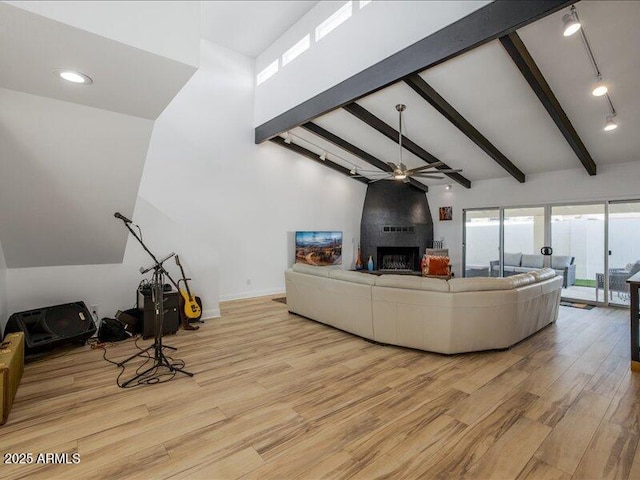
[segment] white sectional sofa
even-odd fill
[[[550,269],[541,269],[504,278],[459,278],[448,280],[401,275],[374,275],[331,268],[297,264],[285,272],[287,303],[289,311],[377,342],[448,354],[483,350],[507,348],[531,335],[557,319],[563,278]]]

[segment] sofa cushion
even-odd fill
[[[410,275],[382,275],[376,279],[375,286],[385,287],[402,288],[414,290],[423,290],[443,292],[449,292],[449,283],[443,279],[418,277]]]
[[[522,254],[521,267],[538,268],[543,268],[544,260],[544,256],[537,254]]]
[[[292,270],[296,272],[325,277],[329,277],[329,272],[331,269],[326,267],[314,266],[304,264],[300,263],[294,263],[292,269]]]
[[[551,268],[556,269],[562,270],[568,268],[572,261],[573,257],[564,255],[553,255],[551,258]]]
[[[553,269],[549,268],[544,268],[542,269],[534,270],[530,272],[530,276],[531,275],[535,278],[537,282],[543,281],[554,277],[558,275],[556,273]]]
[[[356,283],[368,285],[374,285],[376,282],[376,275],[374,275],[362,272],[348,271],[340,269],[329,269],[329,277],[335,279]]]
[[[504,265],[507,266],[520,266],[522,257],[522,252],[517,252],[519,253],[505,253],[504,256]]]

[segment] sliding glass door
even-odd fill
[[[553,252],[551,259],[551,267],[564,276],[562,296],[572,300],[604,301],[605,247],[605,203],[596,204],[560,205],[551,207],[551,236]]]
[[[465,277],[492,276],[499,276],[500,228],[500,208],[493,209],[469,210],[464,211],[464,238],[463,242],[465,271]]]
[[[545,244],[545,207],[527,207],[523,208],[504,208],[504,276],[525,272],[545,266],[545,260],[540,251]]]
[[[608,227],[608,273],[609,277],[607,299],[610,304],[629,306],[629,286],[625,281],[640,270],[640,243],[638,239],[640,235],[640,201],[611,202],[609,206]],[[599,291],[599,296],[603,296],[605,292]]]

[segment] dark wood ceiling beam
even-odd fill
[[[414,74],[404,79],[405,83],[409,86],[472,141],[520,183],[525,183],[525,174],[519,169],[468,121],[418,74]]]
[[[399,132],[374,115],[363,107],[356,103],[352,103],[341,107],[397,144],[399,140]],[[427,163],[431,163],[442,162],[437,158],[418,145],[410,139],[403,135],[402,140],[403,147],[407,150],[420,158]],[[471,181],[459,173],[446,173],[450,178],[467,188],[471,188]],[[452,168],[444,164],[435,168],[438,170],[446,170]]]
[[[517,34],[513,32],[500,38],[501,43],[533,90],[585,168],[590,175],[596,175],[598,168],[569,119],[534,60]]]
[[[308,122],[300,126],[308,131],[309,131],[366,162],[375,167],[386,172],[393,172],[393,168],[388,164],[332,133],[318,125],[311,122]],[[428,187],[420,182],[410,178],[408,183],[413,186],[424,192],[428,192]]]
[[[368,184],[369,180],[365,178],[355,177],[350,174],[350,170],[338,164],[327,159],[325,160],[320,160],[319,156],[313,152],[301,146],[294,143],[286,143],[284,139],[280,137],[275,137],[270,139],[270,141],[287,149],[319,163],[326,167],[336,171],[362,183]]]
[[[332,87],[255,128],[255,143],[261,143],[281,133],[292,129],[330,111],[355,101],[362,97],[386,87],[410,75],[432,67],[525,26],[576,2],[576,0],[497,0],[477,10]]]

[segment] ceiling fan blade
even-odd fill
[[[423,178],[436,179],[441,180],[439,179],[444,179],[444,177],[432,175],[422,174],[418,174],[416,175],[412,175],[413,178]]]
[[[421,171],[426,169],[435,168],[445,165],[444,164],[443,162],[437,162],[407,170],[407,173],[411,173]]]
[[[464,171],[461,169],[442,169],[444,170],[439,170],[432,172],[427,172],[430,173],[444,174],[453,173],[458,173]],[[426,172],[422,172],[420,173],[424,173]]]
[[[388,180],[394,178],[392,177],[383,177],[375,179],[369,181],[369,183],[373,183],[377,182],[381,180]]]
[[[397,170],[398,166],[392,162],[387,162],[387,163],[391,168],[395,170],[396,168]]]

